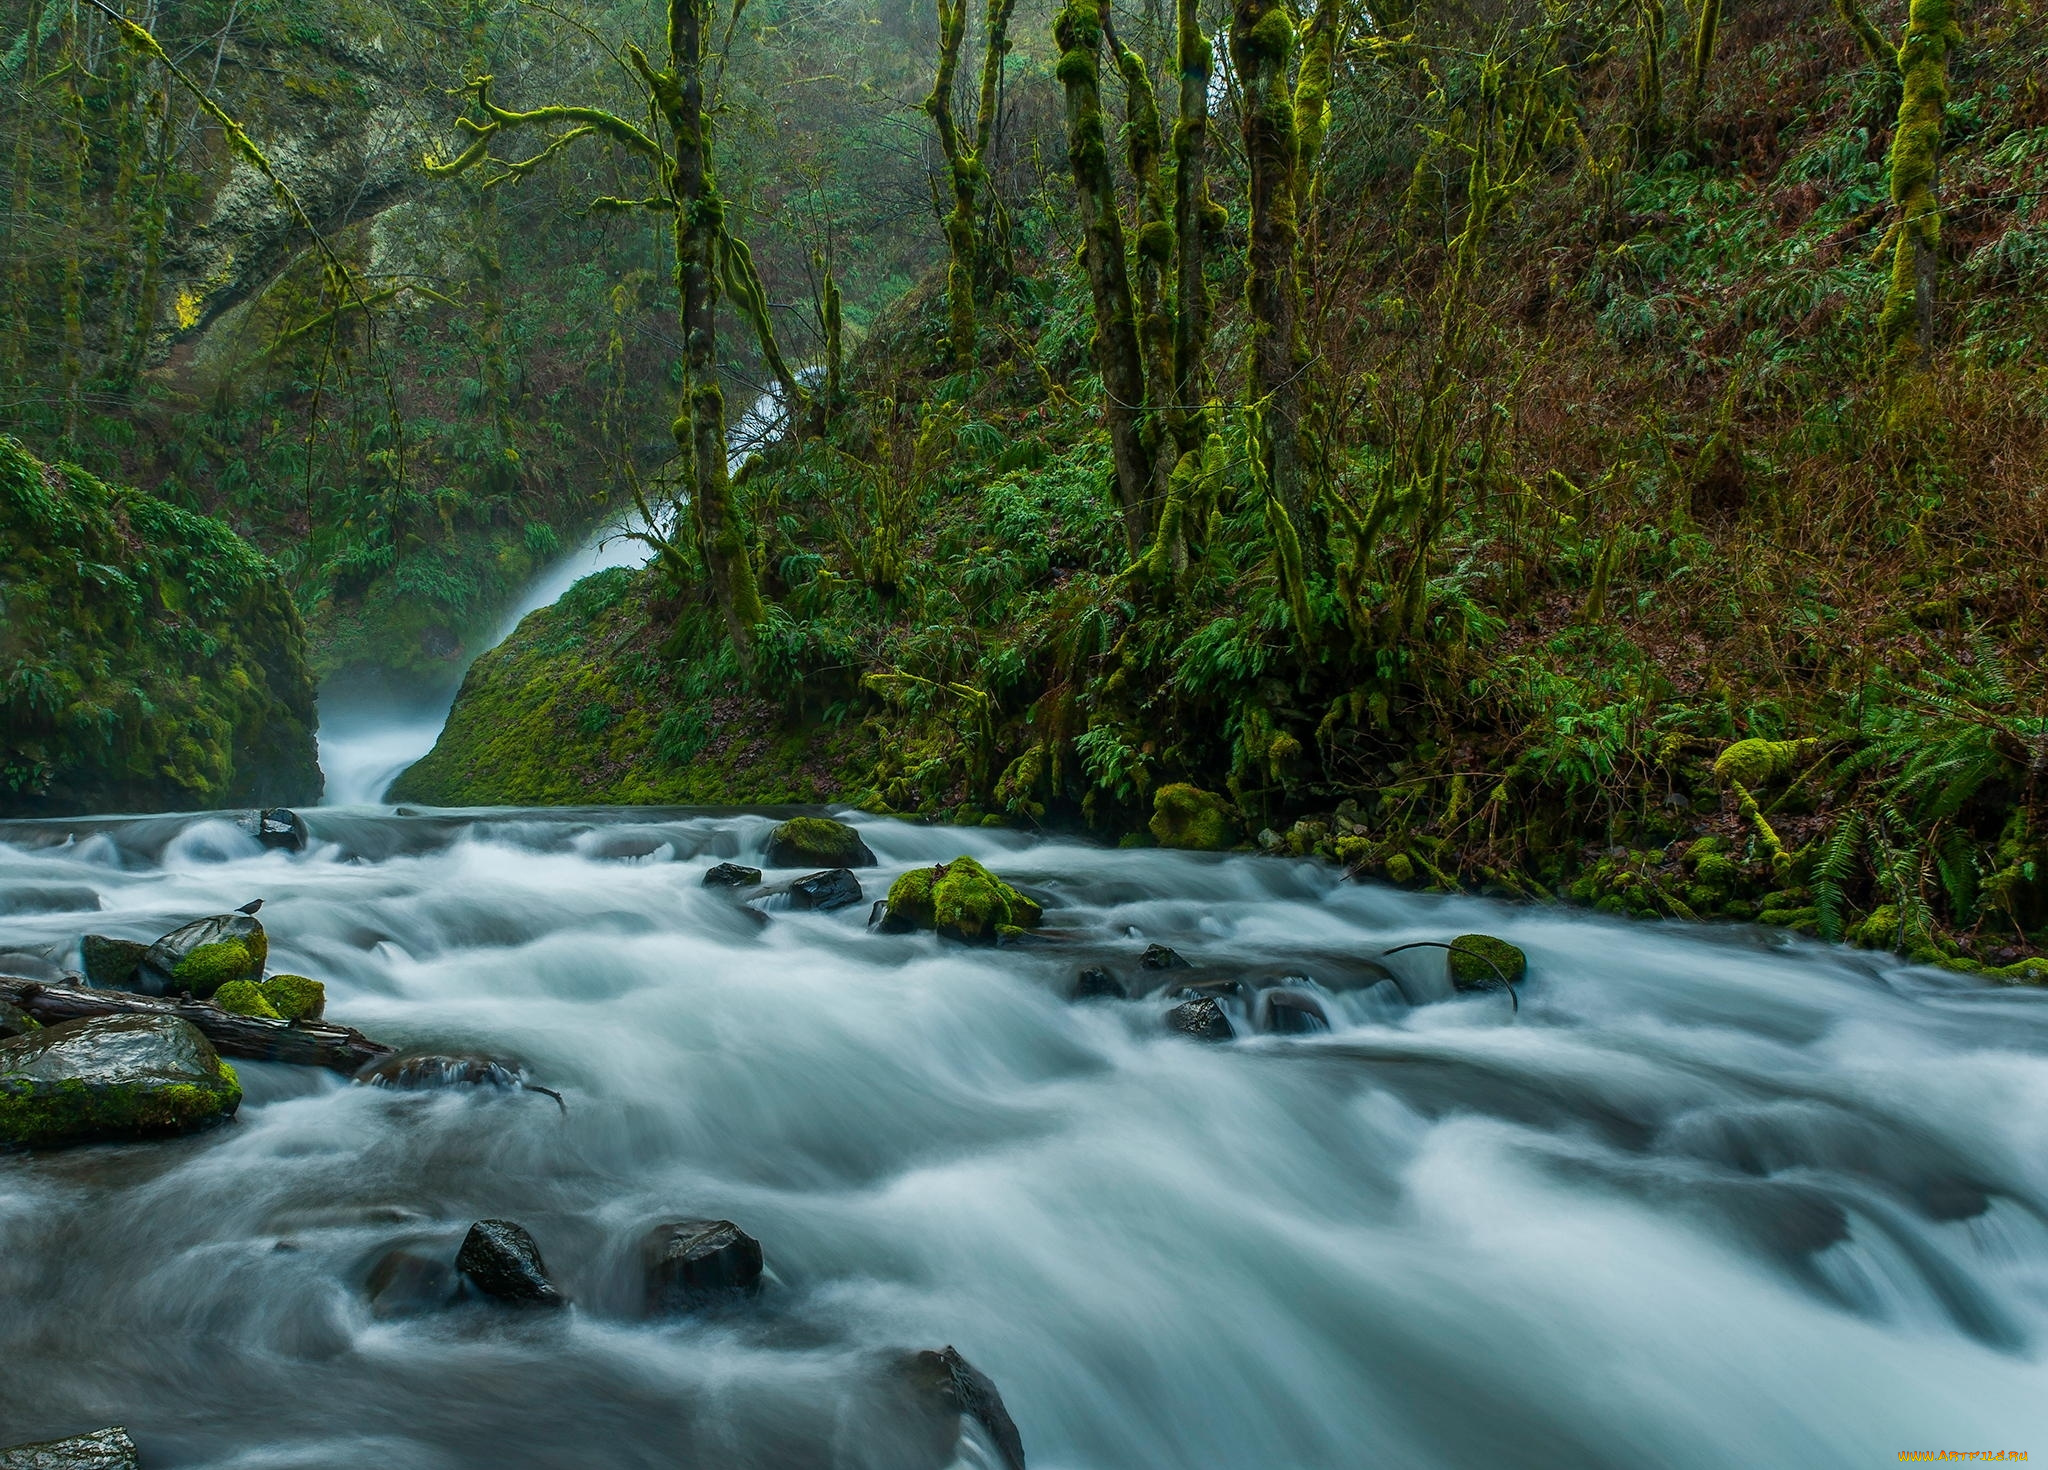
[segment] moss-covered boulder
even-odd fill
[[[237,980],[261,982],[267,957],[267,936],[260,922],[251,915],[235,913],[199,919],[167,934],[148,948],[137,970],[137,988],[148,995],[173,995],[188,993],[198,998],[209,998],[224,985]]]
[[[1237,840],[1237,826],[1229,804],[1224,798],[1183,782],[1159,787],[1154,798],[1154,812],[1147,826],[1156,842],[1163,848],[1204,851],[1226,851]]]
[[[0,435],[0,671],[0,727],[7,730],[7,760],[0,762],[0,816],[207,808],[315,801],[323,788],[314,743],[314,688],[300,616],[275,566],[225,526],[130,488],[109,486],[75,467],[42,465],[12,439]]]
[[[260,988],[263,998],[278,1015],[289,1021],[317,1021],[323,1016],[326,999],[324,985],[319,981],[297,974],[278,974],[261,982]]]
[[[1027,929],[1037,926],[1043,917],[1040,905],[969,857],[960,856],[945,864],[910,870],[891,884],[884,923],[891,931],[934,930],[943,937],[970,943],[994,943],[1004,929]]]
[[[81,940],[80,955],[83,972],[88,984],[98,987],[125,990],[134,990],[139,965],[150,947],[147,943],[87,933]]]
[[[770,833],[765,852],[765,862],[772,867],[802,867],[823,869],[874,866],[876,858],[856,829],[845,823],[826,818],[800,817],[782,823]]]
[[[181,1133],[213,1124],[233,1114],[242,1097],[239,1080],[197,1028],[182,1019],[154,1014],[90,1018],[43,1028],[24,1036],[0,1041],[0,1142],[33,1148]]]
[[[222,1010],[232,1014],[267,1019],[284,1019],[267,998],[262,985],[245,979],[236,979],[221,985],[212,997],[213,1003]]]
[[[1759,788],[1791,775],[1812,757],[1819,747],[1819,740],[1809,739],[1778,741],[1753,738],[1735,742],[1724,749],[1714,763],[1715,776],[1723,781],[1735,781],[1748,788]]]
[[[1502,983],[1519,984],[1525,976],[1527,968],[1526,956],[1520,948],[1494,936],[1479,934],[1465,934],[1451,941],[1453,947],[1447,954],[1449,976],[1455,988],[1462,990],[1491,988]]]

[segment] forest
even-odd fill
[[[2020,983],[2048,977],[2048,682],[2043,670],[2048,554],[2048,33],[2028,0],[1365,4],[815,0],[492,6],[405,0],[160,0],[134,15],[95,0],[9,0],[4,31],[6,631],[4,806],[17,812],[214,805],[255,767],[217,693],[247,638],[165,517],[215,518],[268,560],[287,624],[259,682],[303,725],[308,688],[406,698],[462,680],[446,730],[389,795],[430,806],[831,802],[951,824],[1083,832],[1112,843],[1315,855],[1402,887],[1572,901],[1636,917],[1753,919]],[[647,561],[597,574],[478,658],[491,628],[539,569],[609,525]],[[217,735],[162,756],[162,712],[203,696]]]

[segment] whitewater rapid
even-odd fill
[[[953,1344],[999,1385],[1037,1470],[1311,1467],[1869,1467],[1909,1449],[2048,1449],[2048,998],[1748,929],[1635,924],[1352,884],[1314,863],[1106,850],[1009,834],[861,821],[882,866],[859,875],[872,897],[905,868],[969,852],[1044,898],[1053,943],[981,951],[865,931],[866,908],[755,917],[699,879],[720,858],[758,863],[770,816],[619,811],[421,813],[315,810],[307,854],[265,853],[222,816],[0,825],[0,893],[43,894],[0,921],[0,948],[64,947],[85,930],[140,938],[261,896],[275,968],[323,978],[331,1016],[390,1043],[486,1050],[522,1061],[568,1108],[527,1093],[393,1094],[274,1064],[239,1063],[249,1098],[232,1125],[175,1142],[0,1157],[0,1443],[125,1422],[152,1467],[863,1467],[898,1470],[873,1368],[891,1350]],[[370,1262],[395,1244],[452,1245],[487,1215],[527,1225],[577,1305],[545,1319],[473,1305],[405,1321],[373,1318],[362,1290]],[[763,1241],[772,1284],[752,1309],[707,1320],[649,1323],[637,1313],[631,1244],[652,1220],[728,1216]],[[1071,1003],[1076,969],[1100,962],[1128,982],[1307,975],[1323,986],[1332,1032],[1205,1045],[1164,1031],[1165,999]],[[1392,946],[1479,930],[1506,935],[1532,959],[1518,1017],[1499,994],[1451,995],[1437,950],[1395,954],[1377,983],[1368,963]],[[1134,961],[1150,941],[1177,947],[1196,969],[1149,976]]]

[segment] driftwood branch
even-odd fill
[[[123,991],[65,986],[0,975],[0,1000],[9,1001],[45,1025],[83,1018],[125,1014],[169,1015],[191,1022],[222,1053],[233,1057],[330,1068],[348,1075],[394,1051],[352,1029],[322,1022],[296,1022],[232,1014],[206,1001],[161,999]]]

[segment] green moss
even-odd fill
[[[1752,738],[1735,742],[1721,752],[1714,764],[1715,775],[1721,780],[1739,782],[1743,787],[1758,788],[1790,775],[1817,750],[1819,741],[1811,739],[1776,741]]]
[[[1499,984],[1503,978],[1510,984],[1517,984],[1525,977],[1527,966],[1526,955],[1519,947],[1493,936],[1478,934],[1460,935],[1451,942],[1454,946],[1447,956],[1449,974],[1455,987],[1459,989],[1483,988]]]
[[[260,932],[246,938],[231,938],[195,947],[182,958],[171,972],[172,990],[189,992],[199,998],[212,997],[223,985],[239,980],[252,983],[261,980],[267,946]]]
[[[260,988],[264,999],[278,1015],[290,1021],[317,1020],[323,1015],[326,998],[324,985],[316,980],[296,974],[278,974],[263,981]]]
[[[936,930],[941,936],[968,942],[993,942],[1004,929],[1029,929],[1041,923],[1042,911],[1038,904],[971,858],[963,855],[945,864],[904,873],[891,885],[886,912],[891,927]]]
[[[1229,848],[1236,839],[1236,828],[1227,803],[1220,797],[1184,782],[1161,786],[1154,795],[1154,811],[1148,827],[1161,847],[1186,850],[1219,851]]]
[[[281,1019],[279,1011],[271,1004],[263,988],[256,983],[245,979],[235,979],[221,985],[213,994],[212,1001],[222,1010],[232,1014],[270,1019]]]

